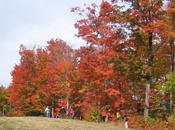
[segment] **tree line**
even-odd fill
[[[23,45],[21,45],[19,53],[21,57],[19,64],[15,66],[12,72],[12,81],[7,89],[8,101],[11,104],[13,115],[38,115],[42,114],[45,106],[52,106],[57,113],[62,105],[69,109],[69,107],[80,107],[85,117],[90,111],[93,106],[100,111],[108,111],[113,120],[117,111],[121,111],[123,113],[144,115],[145,119],[149,117],[147,116],[164,118],[167,113],[173,113],[175,76],[174,75],[175,67],[174,69],[175,49],[174,45],[175,37],[175,0],[169,0],[165,1],[161,0],[129,0],[117,1],[114,0],[110,2],[104,1],[99,5],[93,4],[89,7],[82,9],[78,7],[73,8],[70,10],[84,17],[75,23],[75,27],[78,31],[77,36],[83,39],[87,44],[78,49],[74,49],[67,45],[63,40],[57,39],[51,39],[45,48],[41,48],[29,49]]]

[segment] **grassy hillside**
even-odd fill
[[[42,117],[0,117],[0,130],[125,130],[125,129],[119,126],[116,126],[110,123],[94,123],[83,121],[74,120],[62,119],[50,119]]]

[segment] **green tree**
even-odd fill
[[[175,90],[175,73],[171,73],[167,75],[167,81],[165,81],[161,87],[161,90],[165,91],[163,92],[168,92],[169,94],[170,100],[170,104],[169,102],[170,106],[170,113],[174,112],[173,111],[173,93]]]

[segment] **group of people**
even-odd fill
[[[76,108],[75,110],[70,107],[68,111],[67,109],[67,112],[65,107],[61,107],[59,112],[57,113],[56,118],[70,118],[74,119],[74,118],[82,120],[82,114],[80,108]],[[46,117],[51,118],[51,111],[48,105],[45,109],[45,113]]]
[[[63,107],[62,106],[59,112],[60,113],[56,115],[56,118],[62,118],[69,117],[73,119],[76,117],[77,117],[81,120],[82,119],[82,115],[80,110],[78,108],[75,112],[71,107],[69,110],[70,111],[65,111],[67,110]],[[123,119],[124,123],[124,127],[127,128],[128,128],[128,122],[129,120],[127,116],[125,114],[122,118],[122,114],[121,116],[120,112],[117,112],[116,114],[116,118],[118,121],[122,121]],[[109,114],[106,112],[104,111],[101,113],[103,121],[106,122],[109,120]],[[45,111],[46,117],[51,118],[51,111],[48,105],[45,109]]]
[[[57,114],[56,118],[61,117],[59,118],[64,118],[66,114],[66,109],[63,107],[61,107],[59,114]],[[51,118],[51,111],[48,105],[45,109],[45,111],[46,117]]]
[[[119,111],[118,113],[117,111],[116,116],[117,121],[123,121],[124,123],[124,127],[127,128],[128,128],[128,122],[129,120],[127,116],[125,114],[122,118],[122,116]],[[102,116],[102,120],[105,122],[109,122],[107,121],[110,120],[110,114],[108,112],[104,111],[102,111],[101,116]]]
[[[116,114],[116,117],[118,121],[122,121],[123,118],[124,123],[124,127],[127,128],[128,128],[128,122],[129,120],[127,116],[125,114],[122,118],[122,116],[118,111]]]

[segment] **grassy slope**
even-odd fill
[[[114,124],[104,123],[92,123],[84,121],[73,120],[63,119],[50,119],[42,117],[0,117],[0,130],[125,130],[124,128],[117,126],[112,125]]]

